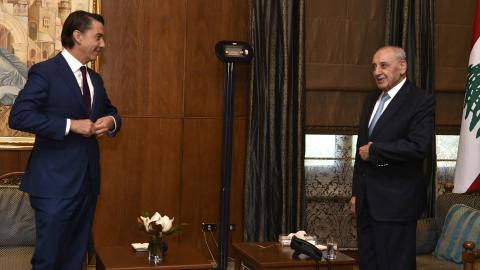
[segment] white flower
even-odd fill
[[[156,223],[157,225],[161,225],[162,227],[162,232],[167,232],[171,229],[173,224],[174,218],[171,219],[166,215],[157,220]]]
[[[155,212],[150,219],[153,223],[154,220],[155,222],[159,220],[161,217],[161,215],[157,212]]]
[[[152,222],[156,225],[161,225],[162,227],[162,232],[167,232],[172,229],[173,225],[174,218],[170,219],[167,215],[163,216],[157,212],[156,212],[150,217],[146,217],[140,216],[141,221],[142,221],[146,231],[149,232],[154,230],[151,225]]]
[[[146,217],[140,216],[140,218],[142,221],[145,229],[148,233],[148,229],[150,222],[151,222],[149,217]]]

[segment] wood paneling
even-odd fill
[[[146,0],[142,1],[120,0],[102,0],[102,13],[106,19],[105,30],[107,38],[107,47],[101,59],[101,72],[111,100],[118,107],[123,119],[122,130],[115,139],[101,138],[102,182],[94,228],[94,234],[97,245],[114,245],[146,240],[147,234],[137,229],[136,217],[144,211],[157,211],[175,218],[175,223],[186,223],[182,235],[169,241],[179,241],[190,243],[207,254],[201,230],[201,223],[205,221],[218,223],[220,170],[220,158],[223,106],[224,64],[215,56],[214,46],[218,40],[248,40],[248,1],[240,0],[229,1],[215,0]],[[231,206],[232,212],[230,220],[238,226],[232,237],[234,242],[243,238],[243,186],[245,159],[246,128],[249,76],[249,65],[237,65],[235,76],[235,116]]]
[[[224,64],[215,56],[214,45],[221,40],[235,40],[248,41],[248,1],[242,0],[189,0],[187,4],[186,60],[185,95],[185,116],[221,117],[223,110],[223,85]],[[239,71],[236,75],[235,116],[245,116],[248,92],[248,65],[235,65]]]
[[[201,223],[219,223],[219,217],[220,178],[221,172],[220,159],[222,135],[222,119],[189,119],[185,121],[184,151],[182,191],[182,220],[189,224],[188,228],[182,235],[182,239],[194,243],[198,247],[204,247]],[[237,228],[233,234],[232,241],[240,241],[243,236],[243,192],[244,166],[246,121],[238,118],[234,123],[233,151],[231,193],[230,203],[231,207],[231,215],[230,222],[235,224]]]
[[[3,150],[1,151],[0,152],[0,175],[11,172],[20,171],[24,171],[30,154],[30,151],[19,151]]]
[[[102,177],[101,194],[99,198],[95,223],[95,228],[98,244],[127,243],[133,241],[134,236],[142,238],[145,233],[137,231],[136,218],[145,212],[159,211],[170,216],[179,217],[180,211],[179,201],[182,158],[182,119],[144,118],[125,118],[123,124],[123,129],[113,141],[107,138],[102,139]]]
[[[120,113],[125,116],[150,116],[183,117],[183,96],[185,29],[185,1],[129,0],[118,0],[116,1],[102,1],[102,12],[106,19],[105,32],[107,40],[107,47],[101,60],[101,72],[112,100],[119,104]]]
[[[209,223],[216,223],[218,218],[219,205],[220,167],[220,159],[221,139],[221,132],[222,128],[221,123],[218,119],[187,119],[185,123],[184,139],[183,143],[184,147],[182,192],[182,219],[189,224],[189,228],[183,233],[182,238],[189,241],[193,241],[197,246],[201,246],[201,237],[202,232],[201,227],[198,221]]]

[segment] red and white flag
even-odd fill
[[[462,119],[458,152],[454,182],[454,193],[460,193],[471,192],[480,189],[480,97],[480,7],[480,0],[476,0],[476,11],[473,29],[472,40],[472,47],[469,60],[467,82]]]

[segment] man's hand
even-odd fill
[[[355,206],[356,208],[355,202],[356,204],[356,197],[354,196],[353,195],[349,203],[350,209],[351,214],[355,217],[356,217],[356,210]]]
[[[368,142],[368,144],[366,145],[361,146],[359,149],[359,153],[361,157],[361,159],[365,161],[369,160],[369,149],[371,144],[373,144],[373,142]]]
[[[110,116],[104,116],[104,117],[97,119],[97,120],[94,124],[95,130],[95,134],[99,137],[103,135],[114,128],[115,125],[114,122],[113,118]]]
[[[70,129],[70,131],[75,133],[80,134],[86,137],[88,137],[94,134],[95,134],[95,130],[94,123],[89,119],[82,119],[80,120],[71,120]]]

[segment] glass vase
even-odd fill
[[[152,234],[151,237],[148,248],[148,259],[151,264],[160,264],[163,262],[164,258],[164,254],[163,245],[164,247],[163,239],[161,233],[155,233],[157,234]]]

